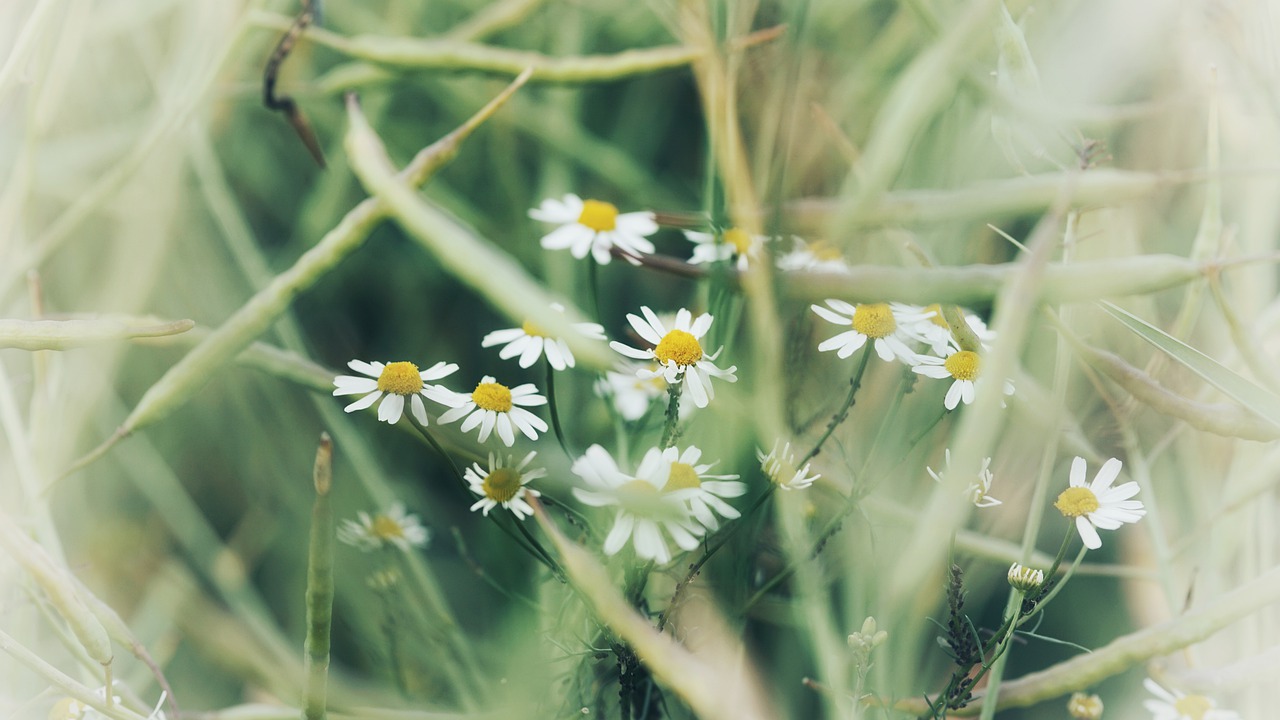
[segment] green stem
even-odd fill
[[[847,418],[854,401],[856,393],[859,388],[872,351],[869,343],[863,347],[861,360],[850,382],[850,388],[843,404],[828,423],[824,433],[811,450],[797,463],[797,467],[802,467],[820,452],[821,448],[834,432],[837,427]]]
[[[599,284],[598,273],[599,275],[599,265],[592,259],[587,259],[588,284],[590,296],[595,314],[595,319],[600,322],[603,322],[603,315],[600,301]]]
[[[981,720],[992,720],[997,704],[994,700],[998,695],[1002,674],[1003,667],[1007,660],[1007,654],[1018,623],[1007,623],[1008,627],[991,661],[983,664],[982,668],[973,680],[975,686],[990,669],[997,669],[991,675],[985,697],[993,698],[993,702],[983,704]],[[1015,590],[1009,604],[1010,610],[1010,619],[1017,618],[1020,612],[1024,593],[1019,590]]]
[[[550,417],[555,435],[562,449],[571,462],[575,456],[570,449],[562,428],[556,399],[554,379],[555,371],[551,364],[545,361],[547,380],[547,394]]]
[[[700,572],[702,568],[733,536],[740,527],[771,498],[777,486],[771,483],[769,489],[760,494],[749,508],[734,523],[727,525],[715,535],[714,542],[708,544],[702,555],[695,562],[689,566],[689,570],[683,580],[678,583],[671,599],[668,604],[668,609],[661,614],[657,627],[658,633],[662,632],[666,624],[670,610],[676,605],[682,592]]]
[[[667,387],[668,397],[668,402],[665,415],[665,423],[660,447],[665,450],[673,445],[678,434],[677,429],[679,418],[679,405],[681,393],[683,387],[681,383],[669,383]]]
[[[323,720],[326,716],[327,675],[330,659],[330,642],[334,591],[333,562],[334,523],[330,495],[332,472],[332,443],[327,433],[322,435],[315,459],[313,482],[316,494],[313,505],[305,596],[307,631],[305,643],[304,714],[305,720]]]

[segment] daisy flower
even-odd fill
[[[637,366],[624,368],[624,372],[608,371],[595,385],[595,392],[602,397],[611,398],[614,408],[623,419],[629,421],[639,420],[650,408],[655,399],[665,395],[667,388],[666,380],[660,375],[642,378],[636,374],[644,368]],[[682,413],[689,405],[684,405],[681,409]],[[651,363],[652,368],[657,365]]]
[[[384,546],[393,546],[406,553],[412,548],[425,546],[429,539],[429,531],[420,522],[417,516],[406,512],[404,504],[394,501],[385,512],[372,515],[362,511],[357,513],[358,520],[344,520],[337,531],[337,537],[340,541],[367,552],[376,550]]]
[[[792,251],[779,257],[776,264],[779,269],[785,271],[810,271],[847,273],[849,268],[839,249],[827,241],[819,241],[809,244],[799,238],[793,238],[794,246]]]
[[[556,370],[561,371],[575,366],[575,360],[568,345],[563,339],[551,337],[535,325],[527,321],[520,327],[495,331],[488,334],[482,339],[482,347],[489,347],[500,344],[505,344],[498,356],[505,360],[519,355],[518,364],[524,368],[531,367],[544,353],[549,364]],[[587,338],[602,340],[606,337],[602,326],[596,323],[584,322],[574,324],[574,329]],[[564,313],[564,307],[556,302],[550,306],[560,313]]]
[[[966,404],[971,404],[976,396],[976,384],[979,380],[982,361],[981,356],[973,351],[956,349],[953,345],[945,349],[945,357],[918,355],[912,368],[913,372],[932,378],[941,379],[952,378],[953,382],[944,398],[944,407],[948,410],[954,410],[962,400]],[[1006,380],[1003,385],[1004,395],[1011,395],[1015,392],[1012,383]]]
[[[1077,529],[1087,549],[1097,549],[1101,547],[1101,541],[1096,529],[1115,530],[1125,523],[1134,523],[1146,514],[1140,501],[1130,499],[1140,491],[1136,482],[1129,482],[1116,487],[1112,487],[1122,467],[1122,462],[1117,458],[1107,459],[1090,484],[1085,484],[1086,460],[1077,456],[1072,463],[1069,479],[1070,487],[1059,495],[1054,505],[1066,518],[1074,518]]]
[[[837,325],[852,328],[827,339],[818,345],[819,352],[835,350],[840,358],[847,358],[864,346],[869,339],[874,341],[875,350],[883,361],[898,359],[911,365],[918,356],[906,344],[907,337],[899,330],[899,323],[916,319],[920,313],[901,314],[886,303],[864,304],[853,305],[837,299],[827,299],[827,307],[812,304],[811,309],[822,318]]]
[[[478,440],[483,444],[495,428],[498,435],[507,447],[513,446],[515,439],[513,427],[519,430],[531,440],[536,440],[538,432],[546,432],[549,428],[544,421],[521,406],[539,406],[547,403],[546,398],[538,395],[535,385],[527,383],[513,388],[497,383],[492,376],[485,376],[471,394],[454,393],[455,406],[438,417],[441,424],[447,424],[467,416],[459,428],[465,433],[478,426],[480,430]]]
[[[1040,588],[1044,582],[1044,574],[1043,570],[1027,567],[1015,562],[1010,567],[1007,573],[1007,581],[1012,587],[1025,593],[1031,592]]]
[[[1143,683],[1147,690],[1160,699],[1144,699],[1143,706],[1152,713],[1154,720],[1240,720],[1239,714],[1234,711],[1218,709],[1212,699],[1202,695],[1189,695],[1166,689],[1148,677]]]
[[[989,492],[993,478],[993,474],[989,468],[993,458],[988,457],[983,459],[976,481],[965,488],[964,495],[978,508],[993,507],[1002,504],[1000,500],[990,497]],[[944,452],[945,463],[947,470],[943,472],[935,472],[931,467],[925,467],[928,474],[937,482],[941,482],[950,468],[950,456],[948,448]]]
[[[796,459],[789,442],[779,449],[777,440],[775,444],[767,455],[757,449],[757,457],[761,464],[763,472],[770,481],[784,490],[806,489],[822,476],[818,474],[809,475],[810,464],[806,463],[802,468],[797,468]]]
[[[603,553],[611,556],[617,553],[630,541],[639,558],[666,564],[672,559],[663,531],[672,538],[681,549],[689,551],[698,548],[700,536],[706,531],[692,518],[687,502],[698,491],[683,489],[662,492],[670,474],[670,463],[665,460],[661,450],[653,447],[645,454],[635,475],[625,473],[618,468],[613,458],[600,445],[592,445],[573,464],[572,471],[588,485],[588,489],[574,488],[573,493],[580,502],[595,507],[617,506],[615,521],[603,544]]]
[[[697,492],[688,497],[688,506],[694,518],[709,531],[718,530],[719,524],[716,514],[727,519],[740,518],[740,512],[722,499],[742,496],[747,490],[745,483],[737,482],[738,475],[712,475],[707,473],[715,463],[698,465],[702,452],[696,446],[690,446],[681,452],[674,446],[663,451],[663,459],[668,465],[668,477],[662,489],[664,493],[680,490],[693,490]]]
[[[573,194],[568,194],[562,200],[544,199],[538,208],[528,211],[531,218],[560,226],[541,239],[542,247],[553,250],[568,248],[575,259],[584,259],[589,252],[598,264],[608,264],[611,259],[610,249],[616,247],[634,265],[641,253],[654,253],[654,246],[646,237],[659,229],[652,212],[636,212],[620,214],[613,204],[596,200],[584,200]]]
[[[609,345],[622,355],[641,360],[654,360],[661,366],[655,370],[637,369],[637,376],[643,379],[661,376],[669,385],[683,381],[697,407],[706,407],[715,394],[709,379],[713,376],[732,382],[736,381],[736,366],[723,370],[712,363],[723,348],[717,349],[714,353],[706,354],[700,342],[713,322],[713,316],[703,313],[694,320],[689,310],[681,308],[677,313],[673,329],[668,331],[663,321],[648,307],[642,307],[643,319],[633,314],[626,315],[630,325],[641,338],[655,347],[645,350],[637,349],[613,340]]]
[[[402,416],[406,397],[410,398],[412,415],[422,425],[428,425],[428,418],[422,398],[426,397],[443,404],[450,404],[453,393],[443,387],[427,383],[446,377],[459,369],[457,364],[440,362],[422,372],[411,362],[369,363],[352,359],[347,366],[367,377],[337,376],[334,380],[334,396],[365,394],[362,398],[345,407],[344,411],[349,413],[368,408],[382,398],[378,411],[378,419],[394,425]]]
[[[750,261],[758,260],[761,256],[764,244],[767,240],[765,236],[751,235],[738,228],[731,228],[716,234],[685,230],[685,237],[695,244],[692,256],[688,262],[693,265],[735,260],[735,268],[740,271],[747,271]]]
[[[524,498],[528,496],[540,497],[539,491],[525,487],[530,481],[547,476],[547,470],[540,468],[529,470],[525,469],[536,455],[536,451],[528,454],[517,465],[511,455],[505,458],[488,453],[488,470],[475,463],[465,470],[464,477],[471,491],[482,497],[469,508],[474,511],[480,508],[485,516],[495,507],[500,505],[509,510],[520,520],[533,514],[533,509]]]

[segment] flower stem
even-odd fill
[[[802,467],[820,452],[822,447],[836,429],[847,418],[854,401],[856,392],[859,388],[872,351],[869,343],[863,347],[861,360],[854,374],[850,380],[850,386],[849,391],[844,402],[828,423],[824,433],[811,450],[797,463],[797,467]]]
[[[593,259],[587,262],[588,282],[589,291],[596,318],[595,319],[602,322],[603,315],[600,302],[599,285],[599,265]]]
[[[547,394],[550,417],[555,435],[562,449],[568,458],[572,460],[574,456],[570,449],[561,425],[556,398],[554,381],[555,371],[549,362],[544,361],[546,366],[547,384]]]
[[[679,417],[679,405],[682,388],[681,383],[669,383],[667,388],[668,400],[665,416],[665,423],[660,447],[665,450],[673,445],[678,435],[677,428]]]
[[[693,563],[689,566],[689,570],[685,577],[677,585],[666,610],[660,616],[657,626],[658,633],[662,632],[666,624],[669,612],[675,607],[682,592],[700,572],[703,566],[722,548],[741,526],[770,499],[776,486],[771,483],[768,489],[760,494],[749,508],[734,523],[727,525],[715,535],[714,542],[708,544],[702,555]]]

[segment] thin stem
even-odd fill
[[[828,423],[824,433],[811,450],[797,463],[797,467],[802,467],[820,452],[822,447],[834,432],[837,427],[847,418],[854,401],[856,393],[860,386],[871,352],[871,348],[869,344],[863,347],[861,360],[853,376],[850,380],[850,388],[843,404]]]
[[[726,526],[714,536],[714,542],[707,545],[702,555],[693,563],[689,566],[689,570],[685,577],[677,585],[666,610],[660,616],[656,629],[661,633],[665,626],[670,612],[676,605],[682,592],[700,572],[702,568],[732,537],[740,527],[772,497],[776,485],[771,483],[769,489],[760,494],[753,503],[736,522]]]
[[[553,429],[560,446],[568,458],[572,461],[575,457],[569,446],[561,424],[556,398],[554,381],[555,371],[549,362],[544,360],[546,368],[547,382],[547,394],[550,417],[552,422]]]
[[[599,273],[599,266],[593,259],[587,260],[588,282],[589,291],[595,315],[597,321],[602,321],[603,315],[600,302],[599,283],[598,275]]]
[[[660,447],[665,450],[673,445],[678,435],[677,428],[679,420],[679,405],[682,388],[682,383],[669,383],[667,388],[668,402],[665,415],[665,423]]]

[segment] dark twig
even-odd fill
[[[265,106],[270,110],[282,112],[312,156],[322,169],[326,167],[326,162],[318,140],[309,122],[292,97],[276,94],[276,86],[281,66],[296,44],[305,29],[318,19],[317,0],[303,0],[303,9],[276,45],[265,66],[263,80],[263,97]]]

